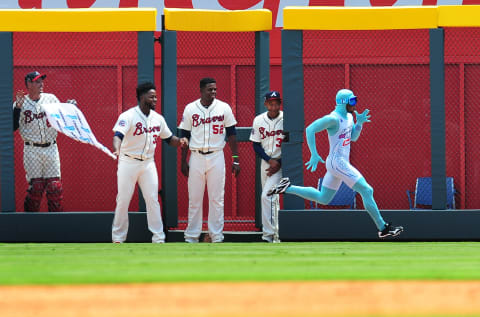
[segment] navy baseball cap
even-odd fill
[[[265,95],[265,101],[274,100],[282,100],[279,92],[277,91],[271,91],[266,94]]]
[[[27,81],[33,82],[41,78],[41,79],[45,79],[46,77],[46,75],[44,74],[42,74],[37,71],[35,71],[28,73],[25,77],[25,83],[29,82]]]

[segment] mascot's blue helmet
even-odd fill
[[[346,89],[342,89],[338,91],[336,95],[336,103],[337,105],[346,104],[344,105],[348,104],[352,106],[355,106],[357,102],[357,96],[355,96],[351,90]]]

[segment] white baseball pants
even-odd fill
[[[266,196],[267,191],[279,182],[282,177],[282,171],[281,169],[276,173],[268,177],[266,170],[269,166],[267,162],[262,159],[261,164],[261,176],[262,192],[261,196],[262,216],[262,223],[263,239],[268,241],[272,241],[274,233],[273,221],[272,216],[272,212],[273,208],[277,208],[280,209],[279,195]]]
[[[36,147],[32,145],[24,145],[24,166],[26,173],[27,183],[33,178],[48,178],[61,177],[60,165],[60,161],[58,149],[56,142],[48,147]]]
[[[208,229],[212,242],[222,242],[224,238],[223,234],[224,220],[225,161],[224,152],[220,151],[205,155],[192,151],[190,156],[189,165],[188,190],[189,198],[188,225],[185,231],[185,240],[189,242],[197,242],[201,233],[202,228],[203,208],[203,203],[205,184],[207,186],[209,202],[208,225]]]
[[[121,154],[118,165],[117,176],[117,184],[118,192],[116,200],[116,206],[114,219],[112,227],[112,241],[117,242],[123,242],[127,239],[128,225],[128,209],[137,181],[141,190],[146,204],[148,228],[153,235],[152,240],[153,243],[161,243],[165,241],[165,237],[158,198],[158,176],[156,167],[153,159],[142,161],[127,157]]]

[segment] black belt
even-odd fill
[[[210,154],[215,152],[213,151],[209,151],[205,152],[198,150],[197,151],[197,152],[203,155],[205,155]]]
[[[31,145],[35,147],[48,147],[53,144],[56,144],[56,141],[52,141],[54,142],[42,143],[37,143],[25,142],[25,145]]]
[[[133,159],[140,161],[145,161],[142,159],[130,156],[126,154],[123,154],[126,156]]]

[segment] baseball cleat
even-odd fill
[[[378,232],[379,239],[380,238],[385,238],[391,236],[391,237],[395,237],[399,235],[404,230],[402,226],[393,226],[392,224],[388,223],[387,222],[385,228],[381,231]]]
[[[262,242],[273,243],[273,237],[271,236],[262,236]]]
[[[270,196],[274,194],[283,194],[286,190],[291,184],[291,183],[288,177],[284,177],[286,178],[281,178],[280,182],[276,185],[275,185],[267,192],[267,196]]]

